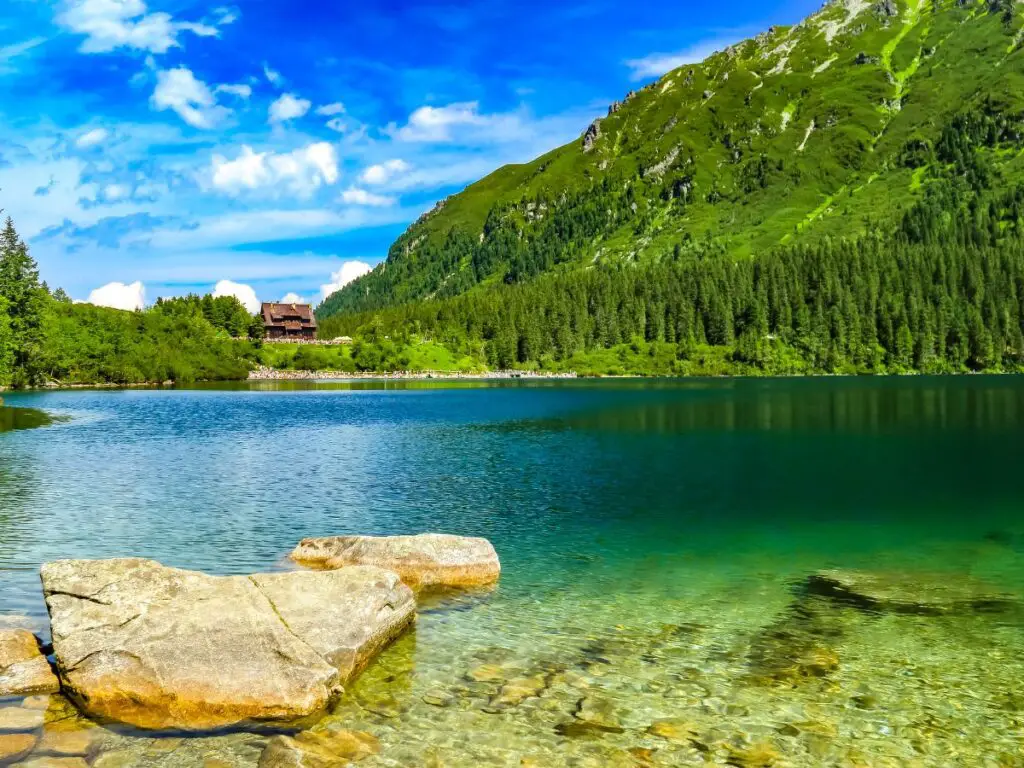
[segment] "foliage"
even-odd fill
[[[0,326],[0,381],[4,381],[4,375],[16,383],[27,383],[34,375],[33,367],[42,339],[42,325],[44,308],[48,295],[40,284],[37,266],[30,256],[26,245],[17,234],[12,220],[9,216],[0,235],[0,309],[4,310],[5,319]]]
[[[239,342],[230,337],[247,335],[255,321],[235,298],[189,297],[164,301],[146,311],[130,312],[71,302],[60,288],[51,296],[39,282],[37,268],[9,218],[0,237],[0,386],[24,386],[53,382],[66,384],[113,383],[134,383],[246,378],[249,368],[250,342]]]
[[[731,260],[715,256],[686,256],[645,266],[607,265],[588,270],[553,273],[530,282],[470,292],[453,299],[412,303],[366,315],[340,316],[323,321],[330,334],[372,323],[379,334],[413,328],[419,333],[455,343],[483,342],[487,363],[494,368],[535,367],[593,373],[693,374],[950,372],[1020,370],[1024,364],[1024,239],[1021,235],[1023,188],[1004,193],[1001,205],[977,206],[969,188],[952,195],[934,193],[960,214],[953,217],[930,196],[908,214],[901,229],[891,235],[781,248],[752,260]]]
[[[451,198],[415,223],[392,247],[384,264],[327,299],[317,313],[321,320],[340,314],[370,312],[414,301],[444,299],[503,283],[526,283],[545,273],[624,264],[650,265],[682,253],[747,258],[787,245],[860,238],[879,229],[891,230],[928,191],[927,180],[941,179],[950,166],[960,166],[969,185],[1003,174],[1002,185],[1024,181],[1024,90],[1020,22],[1003,6],[978,0],[895,0],[887,5],[831,2],[799,26],[776,28],[696,64],[683,66],[628,97],[601,121],[599,138],[587,152],[578,140],[527,164],[503,168]]]
[[[262,320],[257,316],[251,315],[235,296],[214,297],[210,295],[200,296],[191,294],[187,296],[169,299],[159,298],[155,306],[158,311],[168,315],[190,315],[201,314],[214,328],[222,331],[232,338],[262,339],[265,331]]]
[[[377,335],[416,333],[455,349],[480,347],[488,365],[600,373],[695,374],[958,372],[1021,369],[1024,286],[1024,58],[1021,23],[1011,4],[961,0],[896,0],[883,6],[830,2],[800,26],[773,30],[666,76],[611,109],[589,151],[576,141],[524,166],[506,167],[446,201],[400,236],[384,264],[327,299],[317,312],[323,334],[357,334],[371,325]]]

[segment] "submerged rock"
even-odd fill
[[[19,707],[0,708],[0,732],[25,732],[34,730],[42,726],[44,722],[44,713],[39,710],[24,709]]]
[[[20,759],[28,754],[36,744],[36,737],[32,734],[0,734],[0,763],[6,764]]]
[[[579,700],[574,716],[576,720],[595,730],[616,733],[624,732],[617,709],[614,703],[608,699],[592,696],[587,696]]]
[[[47,660],[40,650],[38,639],[31,632],[21,629],[0,630],[0,696],[24,696],[59,692],[59,683]]]
[[[92,744],[94,734],[92,730],[75,730],[69,731],[51,730],[44,732],[35,751],[40,754],[63,757],[88,756]]]
[[[439,534],[422,534],[415,536],[392,536],[388,537],[346,536],[304,539],[290,555],[294,561],[305,566],[320,569],[336,569],[354,565],[373,565],[397,572],[404,582],[414,587],[464,587],[485,585],[495,582],[500,574],[500,561],[491,543],[485,539]]]
[[[357,761],[377,753],[381,747],[378,740],[370,734],[364,732],[343,730],[329,731],[304,731],[294,737],[278,736],[271,740],[263,752],[259,762],[259,768],[331,768]]]
[[[61,757],[43,756],[18,764],[25,768],[89,768],[87,761],[81,757]]]
[[[394,573],[370,566],[321,573],[301,572],[222,577],[169,568],[147,559],[119,559],[99,561],[60,561],[42,566],[42,582],[51,623],[58,670],[66,692],[90,715],[146,728],[213,729],[250,721],[289,721],[321,712],[338,690],[414,619],[414,595]]]
[[[1019,602],[1017,597],[994,589],[990,586],[969,577],[952,574],[929,574],[831,569],[819,571],[808,578],[807,588],[810,593],[843,601],[865,609],[917,614],[935,614],[1006,610]]]
[[[838,613],[808,600],[795,603],[777,620],[763,629],[752,638],[748,661],[748,668],[752,681],[759,684],[795,686],[828,676],[839,668],[840,660],[834,646],[843,636],[845,627]]]

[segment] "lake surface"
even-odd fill
[[[428,604],[415,631],[399,641],[353,685],[325,724],[368,731],[381,741],[381,752],[359,765],[403,766],[777,765],[1015,765],[1024,762],[1024,613],[923,616],[871,612],[807,597],[801,590],[809,574],[823,568],[860,568],[955,580],[968,576],[1024,595],[1024,379],[1009,377],[948,378],[516,383],[266,383],[219,389],[55,392],[5,395],[7,403],[71,418],[48,427],[0,434],[0,613],[25,614],[46,633],[37,567],[55,558],[145,556],[172,565],[223,574],[287,568],[284,557],[303,536],[438,531],[489,537],[503,560],[503,578],[495,591]],[[97,766],[255,766],[265,736],[239,733],[189,739],[150,739],[135,733],[97,728]],[[508,681],[528,681],[531,694],[511,703],[500,694]]]

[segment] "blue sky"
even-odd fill
[[[0,206],[13,216],[51,286],[63,286],[74,298],[127,306],[165,296],[219,289],[255,301],[297,296],[315,303],[328,291],[382,260],[395,236],[432,204],[506,163],[523,162],[579,136],[590,121],[629,89],[774,24],[792,24],[817,9],[821,0],[734,0],[730,3],[569,0],[558,2],[296,2],[257,0],[228,5],[190,0],[6,0],[0,5]]]

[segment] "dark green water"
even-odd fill
[[[463,765],[630,765],[644,749],[651,764],[680,765],[743,759],[742,749],[768,743],[784,764],[975,765],[1019,758],[1024,701],[1024,625],[1019,616],[943,617],[871,616],[836,608],[828,648],[839,667],[809,682],[766,686],[750,682],[767,643],[773,653],[798,655],[801,629],[788,623],[805,576],[826,566],[980,578],[1001,589],[1024,594],[1024,380],[1009,377],[936,379],[441,384],[264,385],[179,391],[66,392],[10,396],[7,403],[72,417],[66,424],[0,435],[0,611],[27,614],[46,628],[36,573],[40,562],[61,557],[148,556],[173,565],[226,574],[285,567],[282,558],[304,535],[441,531],[490,537],[505,569],[497,591],[426,611],[415,634],[397,643],[345,698],[336,721],[374,733],[384,744],[376,765]],[[201,765],[210,753],[232,765],[254,765],[259,752],[240,737],[190,740],[160,752],[142,738],[110,734],[111,748],[129,752],[137,765]],[[503,667],[505,678],[546,676],[543,692],[500,712],[488,704],[496,692],[464,676],[481,663]],[[582,696],[612,701],[621,732],[566,729]],[[694,721],[701,738],[677,744],[647,733],[647,725],[666,716]]]

